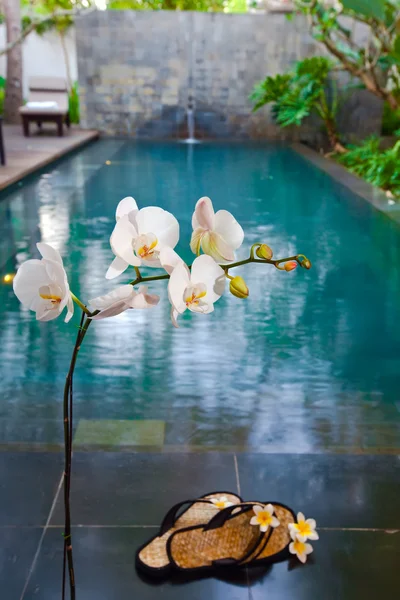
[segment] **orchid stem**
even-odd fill
[[[89,316],[91,314],[89,310],[87,308],[81,301],[80,299],[71,292],[70,292],[72,300],[78,305],[85,314]]]
[[[289,261],[296,261],[299,265],[307,258],[301,254],[294,256],[279,259],[275,260],[271,259],[259,259],[254,257],[254,248],[261,245],[259,244],[254,244],[251,249],[249,258],[240,261],[220,266],[225,270],[227,274],[230,269],[252,263],[259,263],[270,264],[281,270],[285,270],[279,265]],[[135,266],[137,278],[129,282],[130,285],[134,286],[142,282],[148,282],[160,280],[165,280],[170,278],[169,274],[154,276],[143,277]],[[189,269],[192,268],[190,264]]]
[[[72,388],[74,371],[78,355],[82,342],[91,323],[91,319],[87,317],[84,323],[85,314],[89,313],[85,309],[82,314],[81,323],[77,335],[69,369],[64,389],[64,403],[63,407],[64,433],[65,464],[64,471],[64,514],[65,518],[64,527],[64,551],[63,574],[62,599],[65,599],[65,577],[66,561],[68,564],[68,571],[70,591],[70,599],[75,600],[76,596],[75,580],[73,560],[71,528],[70,494],[71,480],[72,452],[72,444],[73,428],[72,415],[73,403]]]

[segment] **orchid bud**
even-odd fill
[[[257,249],[256,251],[256,255],[260,258],[262,259],[269,260],[271,259],[273,255],[273,251],[272,250],[269,246],[265,244],[261,244]]]
[[[285,263],[284,268],[287,272],[291,271],[297,268],[298,265],[296,261],[290,261]]]
[[[308,270],[311,269],[311,261],[309,259],[305,258],[301,263],[301,267],[302,267]]]
[[[230,280],[230,285],[229,287],[230,291],[235,297],[243,299],[249,297],[249,290],[243,278],[239,276],[235,276],[234,278]]]

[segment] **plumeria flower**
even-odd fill
[[[159,207],[147,207],[139,210],[136,201],[131,197],[125,197],[118,205],[116,212],[116,223],[110,239],[111,248],[116,257],[110,266],[106,274],[106,279],[113,279],[125,271],[129,265],[138,267],[142,265],[150,267],[160,267],[159,254],[162,247],[167,246],[174,248],[179,240],[179,224],[173,215]]]
[[[172,305],[171,316],[172,322],[175,327],[178,327],[177,321],[178,315],[182,314],[188,309],[193,312],[204,314],[211,313],[214,309],[214,303],[220,298],[224,291],[225,285],[225,271],[209,256],[203,255],[196,258],[193,263],[191,271],[183,261],[179,262],[171,272],[168,288],[169,299]]]
[[[210,501],[218,508],[222,510],[223,509],[228,507],[233,506],[233,503],[229,501],[228,500],[226,496],[222,496],[218,498],[211,498]]]
[[[49,321],[58,317],[67,306],[66,323],[70,320],[74,312],[74,308],[67,277],[59,252],[46,243],[37,243],[37,247],[43,258],[28,260],[21,265],[13,281],[13,288],[16,295],[23,305],[36,313],[36,319],[40,321]]]
[[[215,261],[222,264],[232,262],[235,257],[234,251],[241,246],[244,238],[244,233],[242,228],[230,212],[225,210],[221,210],[215,213],[213,208],[212,201],[207,197],[201,197],[197,203],[195,209],[192,219],[192,223],[193,231],[190,245],[193,253],[198,255],[201,248],[204,253],[213,257]]]
[[[129,309],[144,309],[151,308],[158,304],[160,298],[156,295],[148,294],[146,286],[140,287],[137,293],[132,286],[128,284],[117,288],[108,294],[103,296],[98,297],[89,301],[89,305],[92,311],[101,311],[91,319],[98,320],[118,315]]]
[[[291,536],[294,541],[297,538],[300,542],[304,542],[307,540],[318,540],[319,536],[316,530],[316,521],[313,519],[308,519],[306,520],[303,513],[299,512],[297,515],[297,523],[289,523],[288,527]]]
[[[312,548],[311,544],[302,542],[296,536],[296,539],[290,543],[289,548],[289,553],[296,555],[301,562],[305,563],[307,559],[307,555],[313,552],[313,548]]]
[[[261,532],[266,532],[269,527],[275,528],[279,526],[280,524],[279,520],[274,516],[274,508],[272,504],[267,505],[263,506],[258,505],[253,507],[255,515],[250,521],[250,525],[258,525]]]

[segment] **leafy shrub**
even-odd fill
[[[336,156],[337,160],[351,171],[363,178],[372,184],[385,190],[391,192],[396,196],[400,196],[400,141],[396,143],[393,147],[385,150],[381,150],[379,138],[371,137],[358,146],[350,146],[347,154],[341,154]]]
[[[396,110],[391,109],[387,101],[384,106],[382,126],[382,135],[396,135],[396,131],[400,129],[400,109]]]
[[[69,111],[71,123],[78,124],[80,121],[79,98],[78,84],[79,83],[75,82],[70,92],[69,97]]]

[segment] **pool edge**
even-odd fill
[[[354,174],[348,171],[345,167],[321,154],[302,143],[294,142],[289,145],[293,150],[324,172],[353,193],[365,200],[375,208],[386,215],[395,222],[400,223],[400,203],[395,202],[392,204],[383,191]]]

